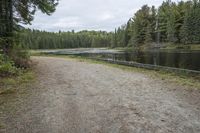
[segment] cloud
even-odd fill
[[[67,28],[71,27],[74,28],[82,26],[81,25],[80,21],[78,17],[69,17],[65,18],[62,18],[54,22],[56,23],[52,24],[53,27],[63,28]]]
[[[43,30],[52,31],[57,31],[59,30],[66,31],[74,29],[75,31],[86,30],[101,30],[112,31],[117,27],[121,25],[126,23],[130,17],[132,17],[137,10],[143,5],[145,4],[159,6],[162,2],[162,0],[151,0],[153,1],[145,0],[60,0],[60,4],[59,4],[55,13],[50,16],[47,16],[43,14],[39,11],[36,13],[35,18],[31,25],[25,27]]]
[[[116,17],[111,13],[102,13],[99,17],[98,19],[101,21],[108,21],[114,19]]]

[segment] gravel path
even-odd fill
[[[94,133],[200,133],[200,92],[197,90],[191,90],[186,87],[170,83],[167,81],[151,77],[142,73],[126,71],[120,69],[98,64],[94,64],[67,59],[48,57],[34,57],[33,60],[39,62],[36,68],[38,76],[38,81],[31,91],[31,95],[25,100],[16,114],[8,119],[8,127],[3,131],[10,133]]]

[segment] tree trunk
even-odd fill
[[[2,46],[3,52],[4,54],[9,55],[9,53],[12,47],[13,43],[12,39],[13,35],[13,7],[12,0],[1,0],[1,11],[2,9],[1,15],[1,19],[0,17],[1,21],[1,36],[3,39],[4,40],[2,45],[4,46]]]

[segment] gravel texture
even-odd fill
[[[200,133],[200,91],[194,88],[193,89],[163,80],[151,76],[140,72],[132,72],[104,65],[78,61],[76,60],[51,57],[34,57],[33,60],[38,63],[36,69],[38,80],[27,93],[31,93],[26,98],[22,98],[21,104],[17,105],[17,110],[15,113],[7,112],[8,117],[4,118],[6,127],[1,131],[7,133]]]

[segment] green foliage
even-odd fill
[[[11,52],[10,51],[10,56],[9,56],[12,60],[13,61],[15,66],[22,69],[27,68],[29,68],[31,66],[30,55],[28,51],[23,48],[19,45],[14,45],[14,46]]]
[[[30,24],[33,19],[36,10],[40,10],[44,13],[48,15],[51,15],[55,10],[58,3],[58,0],[14,0],[16,1],[10,0],[1,0],[0,3],[1,6],[0,11],[0,52],[4,52],[3,53],[5,56],[0,55],[1,57],[0,72],[0,76],[13,75],[15,74],[17,70],[15,66],[23,68],[27,68],[28,67],[30,63],[28,54],[26,51],[19,47],[21,45],[17,45],[15,44],[20,44],[18,39],[16,39],[16,34],[18,37],[18,32],[20,31],[21,27],[22,26],[18,25],[19,23]],[[9,56],[9,60],[8,57],[6,57]]]
[[[136,47],[147,46],[150,44],[172,43],[176,45],[181,43],[188,44],[200,44],[200,2],[199,0],[174,2],[170,0],[165,0],[157,10],[154,6],[150,7],[147,5],[141,6],[143,7],[134,14],[134,15],[122,29],[121,27],[116,31],[115,40],[115,46],[118,47],[130,46]]]
[[[110,47],[111,45],[111,39],[113,34],[102,31],[89,31],[73,32],[75,31],[68,32],[64,32],[54,33],[36,30],[32,30],[28,29],[29,30],[23,30],[22,34],[21,32],[22,47],[26,47],[30,49],[52,49],[71,48],[75,48],[84,47],[88,48],[93,47]]]
[[[7,57],[1,54],[0,55],[0,77],[2,77],[16,75],[18,74],[18,68],[15,67],[14,62]]]
[[[149,44],[153,42],[152,33],[151,25],[149,24],[148,24],[145,30],[145,38],[144,36],[145,41],[144,42],[145,44]]]
[[[156,21],[155,14],[155,8],[153,7],[149,7],[146,5],[145,5],[137,12],[133,18],[132,26],[133,28],[133,32],[132,36],[133,42],[137,45],[135,46],[139,46],[145,43],[151,42],[154,38],[153,37],[155,33],[154,34],[153,29],[155,29],[155,19]]]
[[[30,67],[31,64],[30,59],[29,53],[25,50],[20,47],[19,45],[15,45],[11,51],[10,50],[9,56],[1,54],[0,55],[0,77],[13,76],[20,74],[22,69]]]
[[[12,41],[14,31],[18,31],[21,26],[17,25],[20,23],[24,23],[27,24],[31,22],[33,19],[34,14],[37,9],[42,11],[44,13],[49,15],[54,12],[58,3],[58,0],[14,0],[16,1],[10,0],[1,0],[0,2],[1,6],[0,11],[1,12],[0,19],[0,39],[1,47],[4,51],[5,54],[8,54],[12,48],[14,44],[14,41]]]
[[[29,23],[33,20],[36,10],[39,10],[44,13],[48,15],[51,15],[56,9],[57,4],[58,6],[58,1],[60,0],[14,0],[16,1],[12,3],[13,5],[14,10],[15,8],[14,13],[18,15],[14,16],[15,19],[13,19],[17,22]]]
[[[46,49],[69,48],[75,48],[84,47],[88,48],[93,47],[136,47],[134,48],[149,46],[154,46],[154,44],[159,44],[160,47],[162,43],[169,43],[177,45],[181,43],[188,44],[200,44],[200,0],[195,0],[187,1],[173,2],[170,0],[166,0],[156,9],[154,6],[150,7],[147,5],[142,6],[141,9],[136,12],[132,18],[128,20],[127,24],[123,25],[118,28],[116,28],[114,32],[95,31],[65,32],[52,33],[43,31],[33,30],[22,30],[21,36],[21,40],[22,48],[26,47],[30,49]],[[35,13],[36,9],[38,9],[45,13],[49,15],[54,12],[57,4],[58,4],[58,0],[50,0],[38,1],[32,0],[28,1],[24,1],[17,0],[13,6],[18,14],[21,21],[25,23],[30,23],[32,20]],[[21,51],[17,50],[13,53],[22,57],[27,54]],[[5,44],[6,40],[0,37],[0,43]],[[23,62],[15,64],[24,64],[23,61],[17,61],[20,59],[14,59],[18,62]],[[18,19],[15,23],[20,21]],[[11,43],[13,41],[7,41]]]
[[[193,5],[189,8],[185,17],[182,29],[182,35],[181,33],[182,38],[182,42],[186,44],[199,44],[200,42],[200,35],[199,37],[200,33],[200,1],[198,0],[194,0],[193,3]]]

